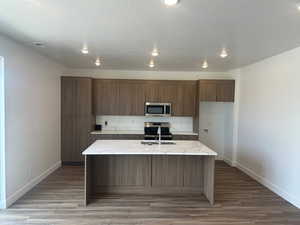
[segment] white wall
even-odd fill
[[[211,148],[218,153],[218,159],[223,159],[225,152],[231,151],[233,147],[232,141],[233,139],[233,103],[201,102],[199,108],[199,137],[200,141]]]
[[[300,47],[293,50],[240,69],[240,80],[239,122],[237,134],[238,138],[236,161],[237,166],[262,183],[300,208],[300,131],[300,66]]]
[[[4,101],[5,103],[4,94],[4,61],[3,57],[0,56],[0,209],[5,208],[6,204],[5,187],[5,106]]]
[[[5,63],[5,84],[6,116],[5,120],[6,140],[6,195],[7,205],[9,205],[21,196],[49,173],[59,166],[60,162],[60,76],[63,68],[57,64],[29,49],[9,40],[4,37],[0,36],[0,54],[4,57]]]

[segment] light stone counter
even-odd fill
[[[154,144],[152,145],[142,144],[140,140],[97,140],[82,153],[84,155],[198,155],[217,156],[217,153],[212,150],[203,144],[199,141],[171,141],[176,144]]]
[[[109,134],[113,135],[124,134],[143,135],[144,133],[144,131],[142,130],[103,130],[101,131],[92,131],[91,134],[94,135]],[[181,131],[172,131],[171,133],[174,135],[186,135],[197,136],[198,134],[193,132]]]

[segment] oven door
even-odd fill
[[[146,103],[145,106],[145,116],[165,116],[165,104],[157,103]]]

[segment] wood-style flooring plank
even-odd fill
[[[300,210],[290,204],[237,169],[230,167],[223,162],[216,161],[216,182],[215,205],[211,206],[203,195],[141,195],[108,195],[93,201],[85,208],[83,203],[84,195],[84,172],[83,167],[67,166],[60,168],[14,204],[9,209],[0,211],[0,225],[7,225],[128,225],[249,225],[300,225]]]

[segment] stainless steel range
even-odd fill
[[[173,136],[171,132],[170,131],[170,123],[166,122],[145,122],[144,125],[144,140],[159,140],[160,137],[162,141],[163,140],[172,140],[173,138]],[[159,134],[160,132],[160,136]]]

